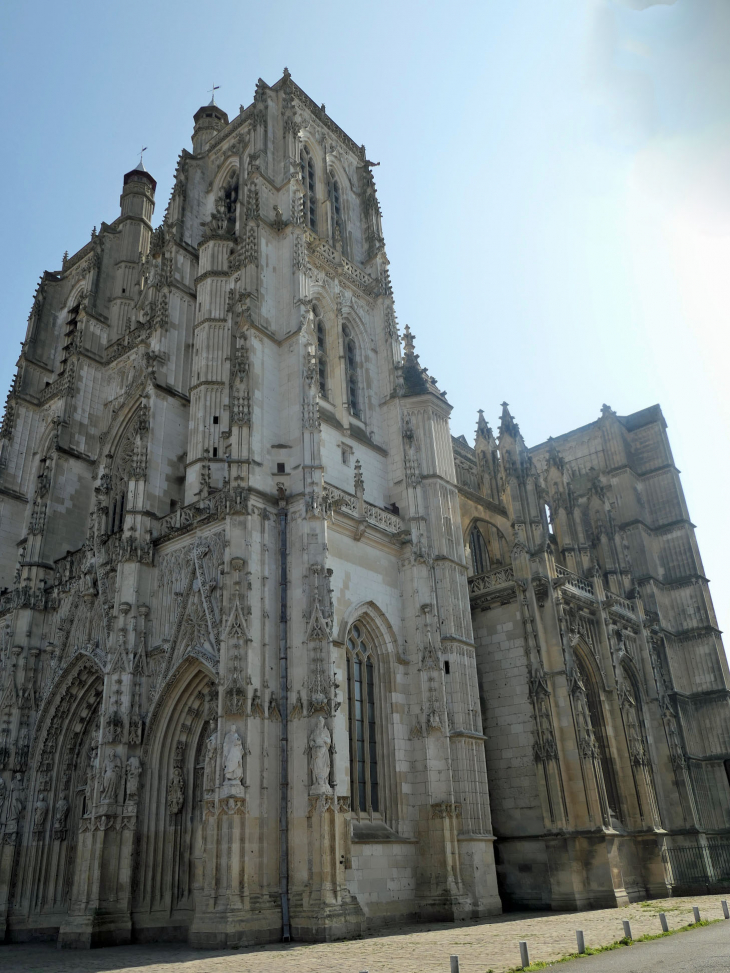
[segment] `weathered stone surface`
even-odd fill
[[[398,334],[372,170],[364,152],[285,75],[273,88],[259,81],[253,103],[232,120],[213,103],[196,112],[192,153],[182,152],[164,220],[153,230],[156,182],[141,165],[124,176],[120,215],[39,284],[0,436],[0,935],[10,940],[46,935],[69,947],[169,939],[215,948],[293,938],[332,940],[399,920],[473,918],[501,911],[484,744],[488,751],[503,893],[512,899],[562,908],[622,902],[679,885],[672,848],[717,838],[724,828],[720,763],[727,751],[727,675],[694,542],[658,411],[622,419],[607,413],[596,425],[558,440],[559,460],[546,446],[527,451],[508,412],[497,444],[482,426],[475,450],[449,435],[449,404],[416,356],[412,333]],[[475,522],[484,527],[483,552],[472,545]]]

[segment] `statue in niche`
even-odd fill
[[[231,724],[224,740],[224,775],[226,783],[234,783],[241,784],[243,776],[243,746],[235,724]]]
[[[85,562],[82,569],[82,575],[80,585],[80,593],[84,599],[92,599],[98,595],[98,583],[96,567],[96,560],[94,555],[90,553]]]
[[[204,788],[207,792],[215,787],[216,783],[217,747],[217,732],[214,731],[207,741],[204,776]]]
[[[104,763],[101,791],[101,801],[104,803],[114,803],[117,799],[122,772],[121,758],[116,754],[116,750],[112,748],[109,752]]]
[[[12,832],[17,831],[19,821],[25,806],[25,791],[22,774],[16,772],[11,783],[9,805],[7,820],[7,831]]]
[[[36,802],[34,807],[33,830],[37,832],[42,831],[48,809],[48,804],[44,794],[40,794]]]
[[[251,704],[251,716],[264,719],[264,711],[261,697],[258,689],[254,689]]]
[[[55,807],[53,825],[54,832],[65,831],[70,808],[70,806],[65,793],[62,794]]]
[[[184,789],[185,791],[183,772],[180,767],[175,767],[168,788],[167,800],[169,813],[174,815],[179,813],[182,809],[184,801]]]
[[[127,802],[137,802],[139,794],[139,781],[142,769],[140,758],[135,755],[128,757],[126,768],[126,798]]]
[[[313,731],[309,738],[309,747],[311,762],[311,773],[313,782],[311,794],[331,794],[332,790],[329,784],[331,735],[325,724],[324,718],[320,715],[317,720]]]

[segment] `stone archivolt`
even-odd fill
[[[476,917],[499,912],[502,900],[544,908],[611,904],[685,887],[689,865],[700,862],[709,884],[720,884],[727,839],[728,675],[659,409],[620,418],[607,407],[592,426],[529,450],[505,404],[498,438],[480,414],[475,445],[449,437],[449,403],[417,356],[412,332],[399,337],[372,167],[364,152],[284,74],[274,86],[258,83],[253,104],[232,121],[213,103],[196,112],[192,152],[182,151],[164,221],[151,231],[156,182],[140,165],[124,175],[120,215],[39,284],[0,433],[0,520],[18,527],[0,538],[0,938],[20,939],[54,930],[64,947],[183,937],[199,947],[350,936],[386,922]]]

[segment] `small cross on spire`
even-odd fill
[[[143,155],[147,148],[148,147],[143,147],[140,151],[140,157],[139,162],[136,169],[146,171],[143,162]]]
[[[209,90],[211,94],[211,100],[208,105],[215,105],[215,91],[220,89],[220,85],[215,85]]]

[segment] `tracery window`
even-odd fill
[[[343,335],[345,359],[347,392],[347,401],[350,412],[355,416],[361,419],[361,412],[359,402],[358,375],[358,364],[356,344],[348,325],[343,325],[342,331]]]
[[[476,525],[471,530],[469,543],[472,563],[472,573],[475,575],[480,575],[485,573],[490,570],[490,561],[487,546],[483,535]]]
[[[315,329],[317,344],[316,352],[317,358],[318,381],[319,393],[326,398],[327,392],[327,366],[326,343],[326,329],[319,309],[317,305],[313,305],[313,311],[315,322]]]
[[[316,188],[315,167],[313,158],[307,147],[303,146],[301,151],[300,160],[301,179],[304,188],[303,207],[304,223],[316,233],[317,227],[316,198]]]
[[[353,624],[347,642],[347,670],[349,717],[351,805],[353,810],[366,813],[379,812],[380,801],[378,773],[375,692],[376,673],[370,646],[359,625]]]

